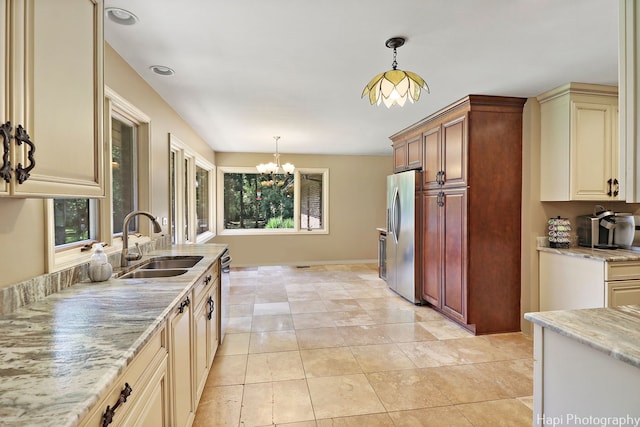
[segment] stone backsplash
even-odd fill
[[[89,280],[88,273],[89,262],[87,262],[70,268],[38,276],[2,289],[0,289],[0,315],[6,315],[20,308],[31,304],[44,298],[49,295],[60,291],[77,283]],[[143,253],[147,253],[153,250],[165,248],[171,246],[171,240],[170,236],[163,236],[140,245]],[[120,265],[120,252],[108,254],[108,260],[114,267]]]

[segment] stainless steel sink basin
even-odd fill
[[[148,278],[155,278],[172,277],[181,275],[187,272],[187,269],[139,269],[130,272],[120,277],[120,279]]]
[[[167,256],[165,257],[158,257],[153,259],[148,263],[140,267],[141,270],[166,269],[181,268],[191,268],[203,258],[202,256]]]

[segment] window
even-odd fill
[[[212,191],[214,187],[212,183],[214,166],[193,152],[181,141],[173,135],[170,135],[170,202],[172,243],[205,242],[214,236],[213,229],[213,202]]]
[[[54,224],[55,246],[60,247],[72,244],[76,244],[96,238],[95,222],[96,214],[96,204],[94,200],[86,199],[54,199]]]
[[[272,181],[267,181],[252,168],[226,168],[218,167],[219,197],[218,229],[221,233],[232,234],[245,234],[314,232],[327,233],[328,169],[297,169],[292,176],[279,175]]]
[[[138,209],[137,180],[138,167],[137,150],[137,129],[134,123],[115,113],[112,118],[112,160],[111,164],[112,174],[112,201],[113,235],[121,235],[124,217],[129,213]],[[137,216],[129,222],[129,231],[137,231]]]

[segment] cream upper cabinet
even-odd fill
[[[104,196],[103,135],[103,0],[0,0],[0,17],[6,30],[0,36],[0,78],[0,93],[4,102],[0,107],[1,138],[3,145],[3,157],[0,163],[0,195],[22,197],[100,197]]]
[[[569,83],[538,96],[540,104],[541,122],[541,186],[540,193],[542,201],[567,201],[576,200],[599,201],[624,200],[624,162],[621,158],[624,152],[620,147],[618,132],[618,91],[616,87],[575,83]]]

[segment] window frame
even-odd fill
[[[215,186],[215,166],[193,151],[176,136],[169,133],[169,175],[171,180],[171,168],[175,167],[173,186],[176,190],[175,199],[175,215],[173,206],[169,206],[170,220],[170,231],[175,229],[175,233],[171,233],[172,240],[176,243],[205,243],[215,236],[215,198],[213,193]],[[195,184],[196,180],[196,167],[206,170],[208,174],[208,203],[209,207],[208,230],[198,234],[197,229],[196,196]],[[174,154],[174,165],[171,164],[171,153]],[[173,184],[169,183],[170,192]],[[170,202],[173,196],[169,194]]]
[[[226,229],[224,226],[224,173],[233,173],[259,174],[254,167],[241,167],[219,166],[217,168],[216,190],[217,196],[216,206],[217,210],[216,215],[217,219],[216,226],[216,231],[218,235],[232,236],[235,235],[308,235],[312,234],[324,235],[329,234],[329,168],[296,168],[294,171],[294,227],[291,229],[279,228],[281,229]],[[317,174],[322,175],[323,183],[322,188],[322,220],[323,228],[309,230],[300,227],[300,174]]]

